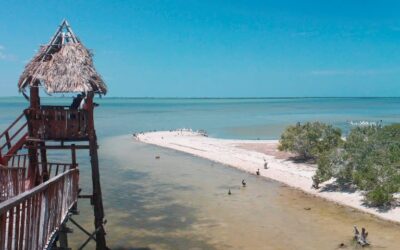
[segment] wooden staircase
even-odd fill
[[[21,153],[20,149],[29,148],[30,144],[37,143],[38,139],[28,137],[28,124],[24,112],[3,132],[0,135],[0,250],[14,250],[21,249],[25,250],[36,249],[55,249],[55,241],[61,226],[64,225],[69,216],[70,211],[76,206],[78,197],[79,170],[75,161],[71,164],[64,163],[36,162],[36,167],[38,170],[42,169],[44,163],[48,172],[48,178],[34,185],[29,181],[27,167],[30,165],[28,153]]]
[[[23,146],[26,142],[28,134],[27,127],[28,122],[24,118],[24,114],[21,114],[4,132],[0,134],[0,165],[7,166],[9,161]]]

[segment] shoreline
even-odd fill
[[[277,150],[278,140],[248,140],[220,139],[208,137],[201,133],[195,132],[188,130],[179,130],[175,131],[162,131],[141,133],[134,135],[135,139],[141,142],[175,150],[223,164],[255,175],[258,168],[260,172],[260,176],[274,180],[317,197],[370,214],[382,219],[400,224],[400,207],[396,207],[386,211],[380,211],[379,208],[374,208],[363,205],[363,197],[361,191],[350,192],[337,190],[335,185],[330,181],[321,184],[318,190],[312,188],[312,178],[316,169],[315,165],[303,163],[296,163],[290,160],[291,153],[281,152]],[[268,169],[264,169],[264,159],[268,164]]]

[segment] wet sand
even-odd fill
[[[263,178],[220,164],[173,150],[145,144],[134,140],[129,136],[121,136],[100,141],[100,149],[103,192],[105,203],[107,223],[106,227],[109,245],[113,249],[235,249],[337,249],[340,243],[345,243],[349,249],[359,249],[352,241],[352,225],[365,226],[369,232],[372,249],[397,249],[400,242],[400,226],[380,220],[373,216],[319,199],[274,181]],[[89,212],[89,202],[80,201],[79,221],[86,226],[91,226],[93,219]],[[71,237],[72,247],[76,248],[80,239],[87,239],[71,225],[75,232]],[[90,178],[87,166],[83,161],[80,166],[82,182]],[[248,186],[242,189],[240,181],[245,178]],[[233,194],[228,197],[227,192],[230,187]]]

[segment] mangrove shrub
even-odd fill
[[[295,153],[301,158],[305,160],[316,160],[321,155],[326,152],[338,147],[342,143],[341,136],[341,130],[330,125],[319,122],[308,122],[304,124],[297,123],[296,125],[287,127],[281,136],[279,143],[279,150],[283,151],[287,151]]]
[[[365,192],[365,201],[372,206],[377,206],[388,205],[393,199],[393,194],[400,191],[400,125],[379,126],[366,126],[353,128],[341,147],[323,153],[317,161],[318,169],[313,179],[316,186],[321,182],[325,181],[333,177],[341,184],[350,184]]]

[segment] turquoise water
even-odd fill
[[[277,139],[285,126],[299,122],[319,120],[337,125],[346,131],[350,128],[349,121],[372,121],[376,122],[382,120],[385,124],[400,122],[400,98],[300,98],[246,99],[142,99],[120,98],[105,98],[96,100],[101,106],[96,111],[96,124],[99,137],[105,137],[136,132],[154,130],[167,130],[181,128],[204,129],[212,136],[224,138]],[[28,103],[22,98],[0,98],[0,126],[4,126],[15,118]],[[69,104],[71,100],[67,98],[44,98],[41,103],[48,104],[56,103]]]
[[[370,233],[370,239],[373,244],[372,249],[398,249],[400,227],[310,196],[284,186],[276,182],[261,178],[209,161],[171,150],[159,148],[134,141],[130,135],[135,132],[187,128],[206,130],[211,136],[223,138],[276,139],[285,126],[299,122],[318,120],[334,124],[346,131],[350,128],[349,121],[382,121],[387,124],[400,121],[400,98],[317,98],[295,99],[112,99],[105,98],[96,100],[101,105],[96,111],[96,126],[100,147],[99,151],[105,211],[108,222],[106,226],[108,243],[114,249],[197,249],[336,249],[340,243],[345,243],[349,249],[359,249],[352,242],[352,225],[365,226]],[[6,128],[28,104],[23,98],[0,98],[0,129]],[[90,193],[90,171],[87,151],[78,152],[81,175],[80,181],[83,194]],[[79,200],[80,215],[75,218],[90,231],[93,220],[90,203],[85,200]],[[70,237],[70,245],[76,250],[86,238],[78,229],[69,224],[75,231]],[[43,99],[43,104],[69,104],[71,99]],[[49,161],[67,161],[60,152],[51,153]],[[248,187],[242,190],[240,183],[243,178],[247,179]],[[233,192],[232,196],[225,195],[229,187]],[[88,249],[94,249],[91,242]],[[157,154],[162,159],[156,160]]]
[[[338,98],[327,99],[317,98],[307,99],[115,99],[102,101],[102,107],[97,114],[97,118],[118,117],[118,120],[106,122],[104,129],[98,128],[105,135],[112,132],[112,128],[118,127],[122,131],[127,133],[132,131],[165,130],[180,128],[205,129],[212,136],[226,138],[254,138],[273,139],[278,138],[282,130],[285,126],[299,122],[319,120],[337,125],[347,131],[349,127],[349,121],[358,121],[362,120],[373,121],[383,120],[384,123],[400,122],[400,98],[370,98],[366,99]]]

